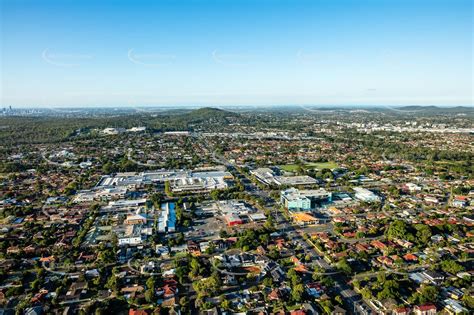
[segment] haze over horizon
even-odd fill
[[[474,105],[465,105],[461,104],[455,105],[431,105],[427,104],[423,105],[414,104],[410,105],[399,105],[381,104],[377,105],[357,104],[323,104],[319,105],[305,104],[279,104],[275,105],[269,104],[253,105],[249,104],[245,105],[233,104],[200,104],[183,104],[169,105],[165,104],[157,105],[112,105],[102,105],[97,105],[36,105],[26,105],[12,106],[12,109],[17,109],[26,110],[30,109],[35,110],[62,109],[82,109],[86,110],[93,109],[135,109],[138,111],[141,109],[147,109],[154,110],[161,109],[165,110],[184,109],[199,109],[208,108],[225,110],[242,109],[260,109],[283,108],[290,108],[292,107],[302,109],[368,109],[409,109],[414,107],[448,109],[452,108],[469,109],[474,109]],[[2,105],[3,109],[12,105]]]
[[[406,105],[473,106],[473,3],[465,0],[337,1],[213,1],[207,0],[150,2],[141,0],[127,3],[123,1],[1,1],[1,91],[1,106],[29,107],[154,106],[196,106],[327,105],[402,106]]]

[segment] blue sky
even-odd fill
[[[266,105],[297,104],[390,105],[425,104],[444,105],[473,105],[473,4],[467,0],[310,0],[211,1],[207,0],[183,1],[96,1],[1,0],[1,105],[26,106],[98,106],[195,105]]]

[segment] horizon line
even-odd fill
[[[256,105],[248,104],[184,104],[167,105],[165,104],[159,105],[151,105],[147,104],[139,105],[113,105],[109,104],[97,105],[1,105],[0,109],[12,108],[13,109],[41,109],[64,108],[77,108],[81,109],[104,108],[121,108],[125,109],[142,108],[213,108],[224,107],[228,108],[237,107],[251,107],[255,108],[266,107],[348,107],[352,108],[357,107],[371,108],[384,107],[410,107],[414,106],[419,107],[439,107],[443,108],[466,107],[474,107],[474,104],[464,104],[460,103],[455,105],[451,104],[403,104],[405,105],[399,104],[260,104]]]

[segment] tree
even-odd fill
[[[228,234],[226,230],[220,230],[219,234],[220,238],[227,238],[228,236]]]
[[[41,283],[41,280],[37,278],[38,279],[33,280],[30,284],[30,288],[34,291],[36,291],[39,287]]]
[[[268,243],[270,238],[268,234],[261,234],[259,237],[259,241],[263,244],[267,244]]]
[[[147,289],[145,293],[145,300],[149,303],[151,303],[154,299],[154,289]]]
[[[387,237],[390,239],[395,239],[395,238],[409,241],[413,241],[414,239],[413,235],[409,232],[409,228],[406,222],[401,220],[396,220],[392,222],[387,230]]]
[[[293,287],[300,283],[301,283],[301,279],[294,269],[290,269],[287,273],[287,277],[290,279],[292,286]]]
[[[465,294],[462,299],[467,308],[472,310],[473,308],[474,310],[474,297],[472,295],[466,294]]]
[[[108,162],[103,165],[102,169],[104,173],[109,174],[113,173],[115,170],[115,168],[113,164],[109,162]]]
[[[159,209],[161,206],[161,202],[162,204],[163,199],[162,195],[157,193],[153,193],[155,194],[152,194],[150,199],[153,204],[153,206],[157,209]]]
[[[146,285],[148,289],[153,289],[154,291],[155,287],[155,281],[154,276],[153,278],[152,276],[148,278],[146,282]]]
[[[272,230],[274,230],[274,220],[272,216],[268,216],[266,222],[264,224],[264,228],[271,231]]]
[[[431,230],[429,226],[424,224],[417,224],[414,226],[417,231],[416,234],[416,238],[417,242],[424,245],[427,244],[430,239],[432,235],[432,234]]]
[[[377,295],[377,299],[381,300],[389,298],[396,298],[399,294],[398,292],[399,286],[396,280],[388,280],[384,282],[382,291],[380,291]]]
[[[225,309],[226,310],[230,309],[231,304],[230,301],[224,298],[223,298],[220,304],[221,308]]]
[[[436,301],[437,295],[438,297],[439,292],[438,288],[434,286],[426,286],[422,288],[421,292],[420,301],[421,303],[432,302]]]
[[[377,284],[381,287],[382,287],[386,280],[386,274],[382,272],[377,274]]]
[[[423,285],[418,292],[415,292],[410,299],[411,304],[412,303],[416,303],[423,304],[430,302],[435,302],[438,296],[439,292],[438,288],[434,286],[424,285]]]
[[[109,277],[109,278],[106,284],[106,288],[107,288],[115,292],[118,292],[120,285],[118,279],[114,273]]]
[[[326,300],[319,301],[320,306],[321,306],[326,314],[331,314],[333,307],[332,303],[330,299],[326,299]]]
[[[462,271],[464,271],[464,267],[453,260],[443,260],[441,263],[441,269],[444,271],[455,275],[456,274]]]
[[[99,276],[97,277],[95,277],[92,282],[94,286],[95,287],[97,287],[101,284],[102,280],[101,282],[101,277]]]
[[[208,296],[214,296],[219,291],[221,283],[219,278],[218,275],[212,275],[211,277],[205,278],[198,281],[193,282],[192,287],[193,285],[194,290],[197,292],[199,297]]]
[[[300,302],[302,299],[304,291],[304,287],[302,283],[299,283],[292,287],[292,289],[291,293],[292,299],[296,302]]]
[[[354,288],[359,289],[360,287],[360,282],[358,280],[354,280],[353,279],[352,284]]]
[[[345,258],[342,258],[337,264],[337,268],[341,270],[342,271],[347,274],[351,274],[352,273],[352,269]]]
[[[273,279],[271,277],[268,277],[264,278],[263,282],[262,282],[264,286],[268,287],[272,287],[273,285]]]
[[[184,296],[180,298],[179,303],[179,304],[183,310],[184,311],[188,309],[189,307],[189,300],[187,296]]]
[[[186,277],[189,272],[187,266],[178,266],[176,269],[175,273],[180,283],[183,283],[186,279]]]
[[[170,183],[169,181],[165,181],[165,191],[166,195],[171,196],[172,196],[172,192],[170,187]]]
[[[192,278],[197,277],[200,273],[201,267],[200,263],[198,259],[194,257],[191,258],[190,266],[191,270],[190,271],[190,275]]]
[[[372,294],[371,289],[370,291],[369,287],[366,287],[361,290],[361,294],[363,298],[368,300],[372,298],[373,295]]]

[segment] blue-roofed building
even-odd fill
[[[16,218],[13,222],[13,224],[21,224],[24,220],[24,218]]]

